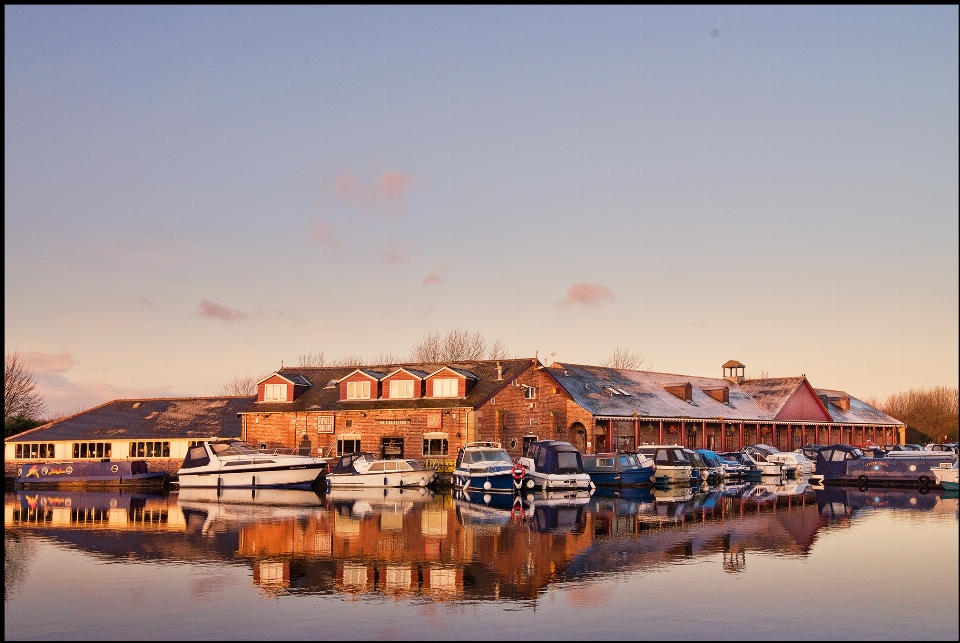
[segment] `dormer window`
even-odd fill
[[[287,401],[287,384],[264,384],[264,402],[277,401]]]
[[[414,394],[414,380],[391,380],[389,383],[389,398],[413,398]]]
[[[347,382],[347,400],[360,399],[370,399],[370,381],[355,381],[353,382]]]
[[[433,384],[433,397],[458,397],[458,379],[454,378],[436,378],[432,380]]]

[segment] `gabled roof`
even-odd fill
[[[789,377],[785,378],[773,378],[744,380],[739,383],[740,388],[746,392],[772,417],[776,417],[784,405],[803,383],[805,379],[804,377]]]
[[[451,366],[445,365],[430,373],[427,377],[431,377],[445,370],[448,370],[467,379],[479,380],[473,373],[472,373],[464,369]]]
[[[240,438],[242,433],[241,421],[237,415],[255,401],[255,397],[207,397],[116,400],[7,438],[6,442],[36,442],[66,440],[121,440],[199,438]]]
[[[417,378],[422,379],[426,378],[429,374],[425,371],[407,367],[399,367],[386,374],[383,379],[386,379],[400,372],[405,372]]]
[[[726,420],[769,421],[773,418],[745,392],[735,384],[723,379],[562,363],[556,362],[546,370],[570,396],[572,400],[595,416],[630,419],[634,417],[669,418],[682,418],[716,420],[721,417]],[[692,400],[687,402],[664,388],[673,385],[685,385],[688,382],[692,388]],[[707,394],[705,390],[725,387],[729,388],[729,403],[724,403]],[[607,390],[608,387],[624,391],[629,395],[618,395]]]
[[[745,368],[745,365],[736,360],[729,360],[721,366],[723,368]]]
[[[903,425],[905,423],[890,416],[843,391],[827,389],[815,389],[817,395],[832,397],[848,397],[850,402],[850,409],[845,411],[831,401],[825,404],[830,415],[834,422],[861,424]]]
[[[296,375],[286,376],[277,371],[265,377],[256,383],[258,385],[274,377],[280,377],[292,384],[296,385],[311,386],[311,382],[301,375]]]
[[[401,369],[411,372],[435,373],[448,367],[462,377],[471,377],[476,380],[464,398],[437,398],[425,397],[397,399],[341,400],[339,387],[314,386],[309,388],[293,402],[253,402],[245,412],[256,413],[309,411],[329,411],[395,409],[477,408],[487,399],[506,386],[522,372],[535,365],[535,360],[531,358],[466,361],[441,364],[435,363],[402,363],[375,366],[376,370],[391,374]],[[351,367],[296,367],[284,368],[281,372],[286,378],[298,373],[313,382],[339,381],[361,369]],[[497,363],[502,367],[501,378],[497,378]]]
[[[337,380],[338,383],[348,378],[357,373],[360,373],[377,381],[379,381],[385,377],[384,373],[367,368],[356,368]]]

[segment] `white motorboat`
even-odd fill
[[[535,487],[545,491],[557,491],[571,489],[594,489],[595,485],[588,474],[583,469],[580,451],[569,442],[550,440],[533,441],[528,447],[526,457],[518,458],[517,462],[525,468],[527,474],[533,481]]]
[[[315,483],[321,483],[327,468],[327,459],[282,452],[280,448],[272,448],[265,445],[257,446],[238,440],[208,440],[190,448],[177,474],[180,488],[193,487],[309,487]]]
[[[379,459],[373,453],[359,452],[342,456],[331,463],[326,478],[328,488],[347,487],[424,487],[432,482],[437,474],[434,470],[425,468],[421,462],[413,459]]]
[[[655,467],[654,481],[667,481],[672,484],[680,484],[689,485],[693,474],[693,463],[685,452],[684,448],[678,445],[645,445],[638,447],[637,452],[652,459]]]
[[[746,447],[745,450],[756,459],[764,458],[769,462],[778,462],[784,465],[784,470],[786,474],[799,478],[805,475],[810,475],[813,471],[813,467],[810,462],[806,459],[802,453],[790,452],[782,452],[769,445],[761,444],[757,444]]]
[[[524,488],[531,490],[534,486],[534,480],[527,475],[523,466],[514,463],[506,450],[502,448],[500,442],[486,442],[469,442],[458,453],[453,479],[454,486],[464,491],[507,492],[516,492]]]
[[[932,467],[931,469],[936,479],[937,484],[942,486],[946,490],[958,491],[958,460],[954,459],[952,463],[940,463],[939,467]]]

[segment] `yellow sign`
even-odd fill
[[[425,466],[438,472],[443,472],[447,473],[452,472],[455,468],[455,460],[451,459],[428,459],[425,460]]]

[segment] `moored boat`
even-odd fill
[[[190,448],[177,474],[179,487],[308,487],[321,481],[327,469],[327,459],[281,452],[277,449],[261,448],[239,440],[205,440]]]
[[[104,488],[108,487],[135,488],[162,488],[169,476],[164,472],[149,472],[146,460],[118,460],[116,461],[87,461],[45,462],[19,467],[14,483],[15,488],[53,489],[58,488]]]
[[[425,487],[435,479],[436,471],[426,468],[419,461],[411,459],[381,459],[368,452],[359,452],[342,456],[331,463],[326,478],[328,488],[345,487]]]
[[[680,445],[643,445],[636,451],[653,460],[656,469],[655,474],[655,481],[664,481],[674,484],[690,484],[693,473],[693,464]]]
[[[556,491],[568,489],[590,489],[596,486],[584,471],[580,451],[569,442],[550,440],[533,441],[529,446],[526,457],[518,458],[518,463],[524,466],[527,473],[534,482],[534,486],[544,491]]]
[[[892,485],[903,485],[927,487],[935,478],[932,468],[939,468],[939,463],[932,457],[886,457],[874,458],[866,457],[860,448],[842,444],[835,444],[819,450],[816,470],[818,475],[824,475],[824,484],[851,484],[864,486],[869,484]],[[942,461],[952,463],[955,457],[949,454],[944,454]]]
[[[936,479],[936,483],[942,486],[947,491],[958,491],[958,460],[954,459],[952,463],[942,462],[939,467],[931,468],[931,470]]]
[[[642,454],[626,453],[608,453],[606,454],[581,454],[583,468],[595,485],[600,486],[631,486],[652,484],[654,469],[651,460]]]
[[[504,492],[513,492],[523,489],[533,489],[534,480],[528,476],[525,467],[512,461],[508,453],[499,442],[484,441],[486,442],[468,442],[458,453],[456,463],[452,476],[454,486],[463,491]]]

